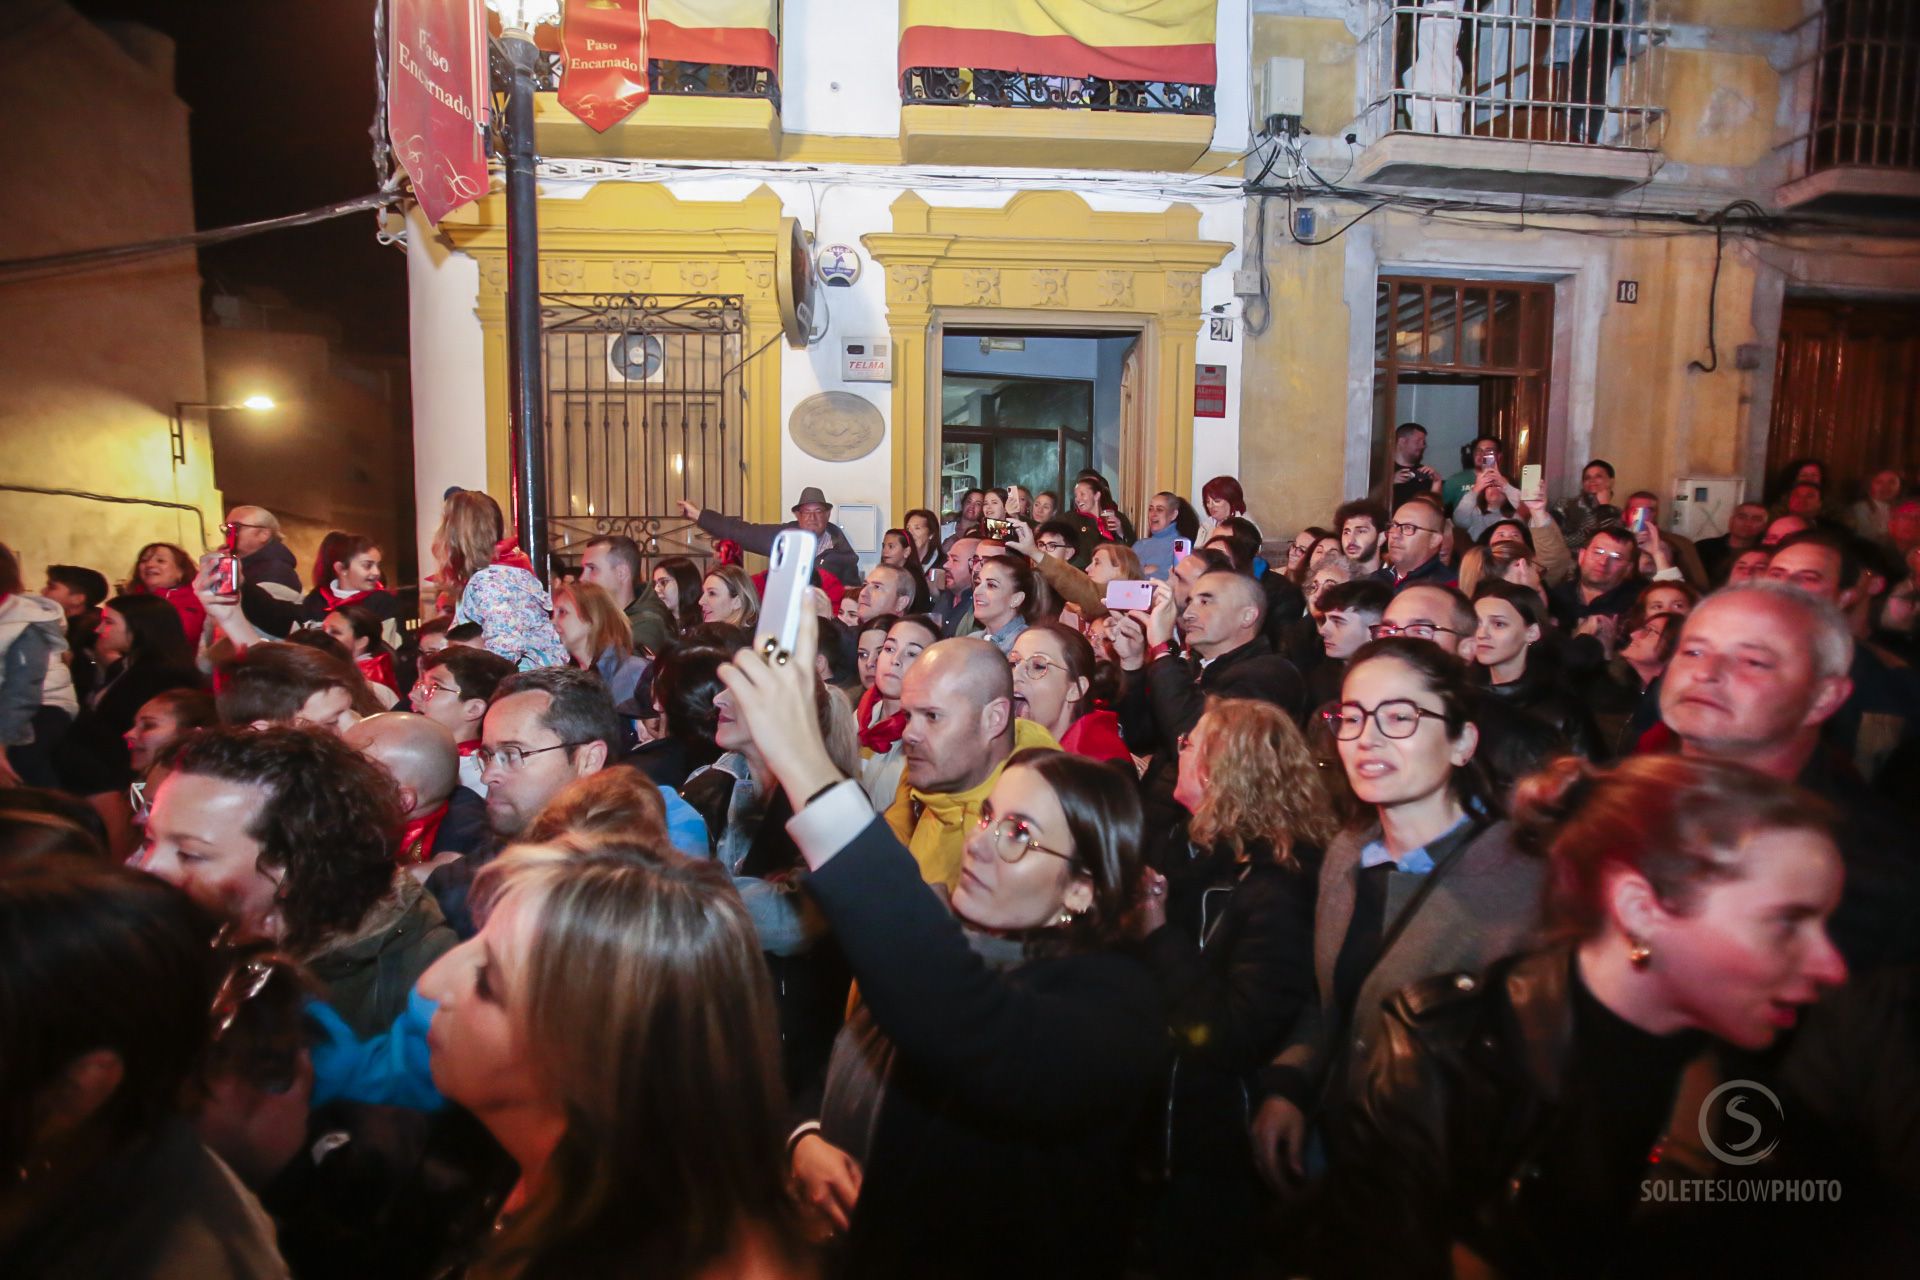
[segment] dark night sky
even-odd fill
[[[290,4],[259,0],[71,0],[77,10],[96,19],[134,19],[175,38],[178,91],[192,111],[191,139],[197,224],[202,229],[282,215],[370,193],[376,188],[368,129],[375,109],[374,0],[299,0]],[[296,305],[338,318],[346,348],[404,356],[407,351],[405,254],[375,241],[375,214],[365,211],[313,226],[279,231],[200,251],[204,279],[239,292],[252,285],[277,289]]]

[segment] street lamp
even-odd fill
[[[184,416],[190,410],[203,412],[210,411],[243,410],[254,412],[270,411],[277,407],[276,401],[268,394],[254,393],[237,402],[214,403],[210,402],[176,402],[173,414],[170,419],[170,440],[173,463],[176,467],[185,463]]]
[[[502,33],[492,65],[497,86],[503,81],[507,102],[505,129],[495,128],[506,176],[507,316],[509,351],[509,387],[518,489],[513,502],[520,541],[542,582],[548,578],[544,540],[547,506],[540,353],[537,214],[534,141],[534,96],[543,59],[532,36],[533,26],[558,22],[561,0],[486,0],[487,6],[501,18]]]

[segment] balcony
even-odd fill
[[[1829,0],[1795,31],[1808,55],[1793,69],[1807,105],[1804,130],[1785,143],[1789,177],[1776,196],[1783,207],[1811,208],[1829,212],[1910,214],[1920,198],[1920,18],[1915,17],[1914,0]]]
[[[1211,5],[1149,2],[1118,13],[1100,6],[1066,4],[1007,12],[969,10],[926,0],[903,0],[900,68],[902,153],[906,163],[1151,170],[1184,170],[1207,152],[1214,132],[1214,16]]]
[[[652,30],[649,64],[649,99],[631,114],[602,134],[594,131],[561,106],[553,92],[541,92],[536,99],[536,148],[543,157],[763,160],[778,158],[782,137],[778,64],[780,9],[769,0],[762,18],[737,27],[685,29],[657,22]],[[542,26],[535,37],[548,59],[540,88],[554,89],[560,76],[558,28]],[[719,60],[731,56],[756,59],[751,63]]]
[[[1383,5],[1360,47],[1361,73],[1370,87],[1362,131],[1368,142],[1355,164],[1354,181],[1365,184],[1588,197],[1612,197],[1651,178],[1666,120],[1663,90],[1667,35],[1658,0],[1489,0],[1476,12],[1462,12],[1449,0]]]

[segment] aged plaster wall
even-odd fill
[[[172,540],[197,554],[223,518],[204,417],[189,414],[185,464],[172,464],[168,425],[175,401],[206,401],[196,260],[189,252],[111,268],[28,277],[0,284],[0,386],[0,483],[186,504],[200,513],[0,490],[0,538],[17,550],[32,586],[48,562],[88,564],[117,581],[129,573],[136,551],[147,540]],[[116,27],[113,36],[60,5],[48,5],[0,34],[0,109],[10,124],[0,135],[0,170],[17,177],[0,184],[0,258],[30,257],[158,238],[193,231],[186,108],[173,91],[171,42],[141,28]]]

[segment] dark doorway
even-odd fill
[[[1898,467],[1911,483],[1920,461],[1920,303],[1856,301],[1826,298],[1788,298],[1783,311],[1767,455],[1767,478],[1770,485],[1790,460],[1814,456],[1826,462],[1833,503],[1856,497],[1874,470]]]

